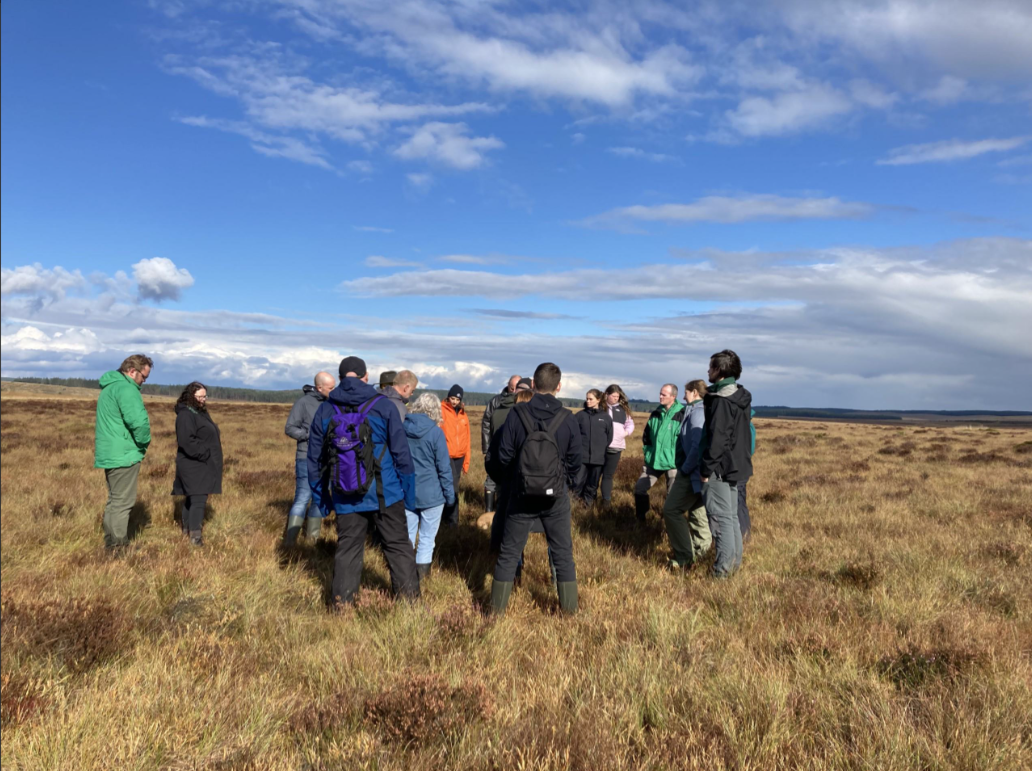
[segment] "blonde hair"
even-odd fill
[[[442,423],[441,400],[434,394],[429,392],[425,392],[418,397],[408,408],[409,414],[425,414],[438,424]]]

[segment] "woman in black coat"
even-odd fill
[[[176,473],[172,494],[185,496],[182,508],[182,528],[194,545],[203,545],[202,532],[205,508],[208,495],[221,493],[223,457],[219,430],[206,409],[207,392],[204,385],[195,381],[185,387],[175,406],[177,444]]]
[[[575,415],[581,434],[581,444],[582,466],[575,493],[589,509],[593,507],[602,475],[606,457],[606,452],[613,438],[613,420],[604,404],[605,395],[597,389],[592,389],[587,392],[583,410]]]

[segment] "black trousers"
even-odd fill
[[[599,483],[602,477],[604,469],[604,465],[584,464],[581,469],[579,477],[580,484],[576,494],[589,508],[593,505],[598,493]]]
[[[601,490],[601,496],[604,501],[611,501],[612,497],[613,482],[621,459],[622,452],[619,451],[615,452],[606,452],[604,463],[602,467]]]
[[[500,551],[493,575],[495,581],[511,583],[514,579],[532,526],[538,522],[543,528],[558,583],[577,581],[572,549],[571,514],[569,497],[564,490],[552,505],[530,504],[524,499],[516,498],[510,500],[506,515]]]
[[[751,529],[751,522],[747,502],[747,491],[746,493],[747,482],[744,481],[737,484],[738,492],[738,518],[743,539],[748,535]]]
[[[414,553],[408,534],[404,502],[400,501],[387,507],[383,513],[378,511],[336,515],[337,538],[332,585],[333,602],[352,603],[360,587],[366,537],[371,524],[375,526],[380,538],[380,545],[388,564],[393,594],[408,597],[418,597],[420,593]]]
[[[182,523],[184,530],[196,532],[202,530],[207,498],[209,496],[205,495],[193,495],[184,497],[182,508]]]
[[[459,522],[459,496],[460,484],[464,462],[464,458],[450,458],[450,462],[453,480],[453,486],[455,497],[455,502],[451,507],[446,504],[442,516],[442,523],[452,527],[458,526]]]

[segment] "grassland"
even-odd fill
[[[175,446],[171,402],[149,399],[155,438],[140,478],[139,535],[125,558],[109,561],[101,549],[102,473],[92,469],[93,401],[10,392],[2,400],[2,764],[4,769],[683,769],[1020,769],[1032,764],[1032,430],[909,427],[758,421],[757,475],[749,486],[754,531],[741,573],[729,581],[668,574],[659,485],[647,526],[634,523],[630,489],[640,464],[640,443],[626,453],[612,514],[575,513],[575,552],[581,584],[581,614],[558,616],[541,536],[531,538],[526,575],[504,620],[491,620],[480,611],[491,585],[486,536],[471,525],[482,508],[479,454],[465,485],[461,528],[439,538],[438,563],[419,604],[394,603],[383,593],[389,579],[380,554],[368,548],[364,591],[356,607],[340,617],[325,612],[334,536],[328,523],[319,542],[285,555],[276,549],[293,489],[293,445],[282,433],[287,406],[212,404],[226,446],[225,494],[214,499],[202,550],[190,547],[179,533],[171,490]]]

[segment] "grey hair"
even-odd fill
[[[663,385],[662,389],[670,389],[671,394],[676,397],[678,393],[678,388],[676,384],[671,383],[667,383]]]
[[[416,398],[414,402],[408,405],[408,412],[411,414],[425,414],[438,424],[442,423],[441,401],[434,393],[426,392]]]

